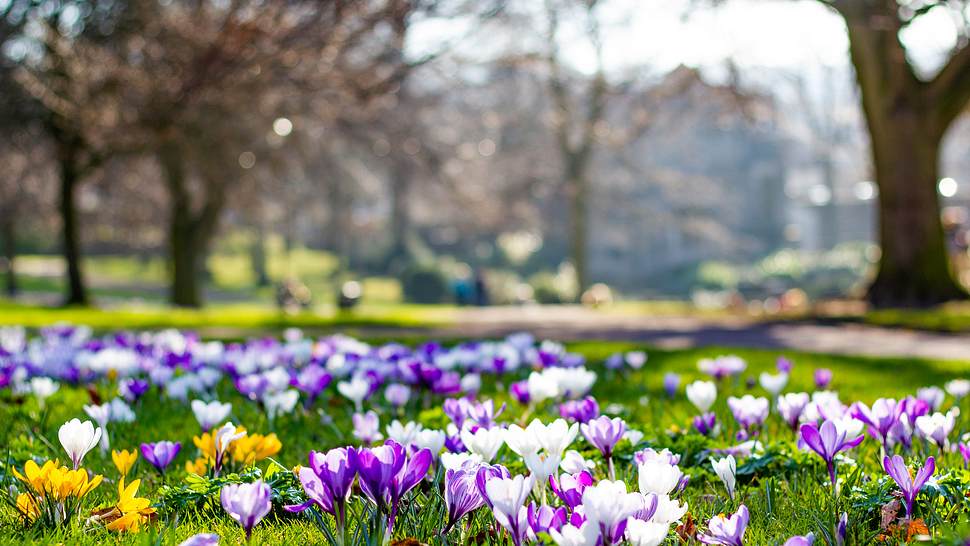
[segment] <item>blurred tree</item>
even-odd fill
[[[871,150],[879,192],[879,239],[882,251],[878,273],[868,291],[868,300],[875,306],[926,306],[968,296],[952,277],[944,242],[937,185],[939,180],[940,144],[950,125],[965,110],[970,99],[970,26],[967,16],[970,3],[952,0],[905,2],[897,0],[819,0],[844,17],[849,36],[851,57],[855,69],[871,142]],[[932,78],[921,78],[900,35],[921,18],[937,10],[947,11],[958,24],[956,46],[939,72]]]

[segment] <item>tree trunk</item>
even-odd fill
[[[832,4],[845,16],[850,42],[850,53],[857,77],[870,139],[876,181],[879,188],[879,240],[882,251],[877,275],[868,291],[867,298],[874,307],[924,307],[966,297],[966,293],[953,278],[945,246],[937,190],[940,143],[954,115],[945,115],[941,107],[953,99],[945,83],[929,85],[918,78],[909,63],[899,36],[902,25],[896,13],[896,2],[860,2],[853,0]]]
[[[9,215],[3,219],[2,225],[3,251],[3,261],[5,272],[5,292],[11,298],[16,296],[19,292],[15,268],[16,248],[16,240],[15,223],[13,215]]]
[[[399,269],[405,266],[410,261],[411,255],[409,240],[411,228],[410,199],[413,171],[408,159],[403,158],[394,161],[391,177],[391,215],[390,222],[392,241],[386,257],[386,263],[390,268]]]
[[[201,307],[203,300],[200,282],[202,276],[199,239],[191,209],[191,199],[187,186],[187,174],[181,152],[174,145],[164,145],[160,150],[160,161],[164,174],[170,201],[169,237],[171,277],[170,300],[173,305],[185,307]]]
[[[257,221],[250,249],[250,256],[251,264],[256,280],[256,285],[260,287],[265,287],[270,285],[270,281],[267,268],[266,239],[265,229],[261,220]]]
[[[568,184],[571,211],[570,236],[570,258],[575,270],[577,285],[576,299],[580,299],[583,293],[588,287],[588,237],[589,185],[583,167],[570,168]]]
[[[883,122],[891,130],[875,132],[871,135],[876,176],[879,187],[879,235],[882,252],[878,273],[868,292],[869,303],[877,307],[925,307],[964,297],[965,293],[953,279],[944,240],[937,189],[938,178],[939,140],[922,127],[923,114],[915,109],[908,110],[900,105],[894,115]]]
[[[835,171],[832,158],[827,152],[821,158],[821,164],[823,179],[823,184],[829,192],[829,200],[820,206],[819,215],[820,223],[819,227],[820,245],[820,250],[830,250],[838,244],[839,234],[838,207],[836,197]]]
[[[78,155],[79,151],[76,146],[69,143],[62,143],[59,150],[60,174],[60,189],[59,210],[62,222],[62,250],[66,265],[67,273],[67,291],[65,295],[65,305],[89,305],[89,298],[84,279],[81,261],[80,234],[77,215],[76,192],[80,182],[80,175],[78,171]]]

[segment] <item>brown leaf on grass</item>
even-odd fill
[[[882,506],[880,512],[881,516],[880,529],[887,530],[896,521],[901,505],[898,500],[894,500]]]
[[[929,530],[923,519],[919,518],[910,522],[907,529],[906,537],[906,541],[909,542],[915,538],[930,535]]]
[[[399,539],[390,542],[390,546],[429,546],[425,543],[421,542],[416,539],[408,537],[410,538]]]
[[[695,540],[697,532],[696,525],[692,514],[687,513],[683,523],[676,528],[676,532],[681,542],[686,544]]]

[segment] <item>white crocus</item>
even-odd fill
[[[393,420],[386,428],[387,437],[392,440],[406,447],[410,447],[414,442],[416,436],[422,429],[421,425],[413,421],[403,424],[398,420]]]
[[[964,379],[955,379],[948,382],[944,385],[945,391],[958,400],[970,394],[970,380]]]
[[[203,431],[207,432],[220,423],[227,419],[233,406],[229,403],[222,403],[216,400],[207,403],[201,400],[196,399],[191,402],[191,408]]]
[[[269,421],[273,421],[277,415],[290,413],[294,410],[299,398],[299,391],[291,389],[280,392],[264,395],[263,401]]]
[[[444,447],[446,440],[446,435],[443,431],[431,429],[422,429],[415,433],[412,441],[413,445],[420,449],[425,448],[429,449],[436,459]]]
[[[542,446],[548,453],[562,456],[568,446],[572,444],[579,432],[579,423],[574,423],[571,425],[565,420],[560,418],[545,426],[544,432],[540,438],[540,442]]]
[[[569,450],[564,453],[560,466],[562,470],[568,473],[573,474],[584,471],[592,471],[596,465],[596,461],[584,459],[584,458],[577,450]]]
[[[217,453],[217,458],[221,460],[221,456],[227,451],[232,442],[246,436],[246,430],[238,429],[229,421],[216,431],[215,436],[215,446]]]
[[[762,387],[771,394],[772,398],[777,398],[778,396],[788,383],[789,377],[787,373],[771,374],[764,372],[759,375],[759,382]]]
[[[441,454],[440,461],[445,470],[452,470],[460,468],[466,463],[469,462],[477,464],[482,464],[483,460],[480,455],[466,452],[456,453],[447,452]]]
[[[554,474],[559,466],[562,458],[557,454],[541,453],[531,453],[524,456],[524,461],[531,474],[535,477],[536,483],[542,493],[542,498],[544,504],[545,502],[545,488],[550,476]]]
[[[505,436],[505,442],[512,451],[521,457],[536,453],[542,448],[541,439],[545,434],[546,428],[538,419],[534,419],[525,429],[515,424],[510,425],[506,431]]]
[[[588,522],[601,529],[611,529],[641,508],[642,504],[642,497],[636,493],[627,493],[625,483],[621,481],[613,481],[604,479],[585,489],[582,496],[582,505]]]
[[[658,460],[649,460],[638,466],[638,481],[640,492],[645,495],[651,493],[658,495],[667,495],[676,488],[683,475],[682,471],[675,465],[671,465],[666,462]]]
[[[110,448],[110,443],[107,426],[111,419],[111,408],[110,404],[102,404],[100,405],[84,405],[83,409],[87,415],[97,423],[102,431],[100,439],[100,450],[105,454]]]
[[[362,402],[367,396],[370,391],[370,384],[367,380],[360,376],[355,376],[349,381],[342,381],[337,383],[337,389],[339,393],[354,403],[357,412],[362,412]]]
[[[716,400],[717,396],[717,387],[713,382],[705,381],[696,381],[686,386],[686,395],[689,401],[702,413],[707,412],[712,406]]]
[[[503,429],[496,427],[490,429],[482,428],[478,428],[473,434],[469,427],[464,427],[460,434],[462,442],[471,453],[481,456],[485,462],[490,463],[494,458],[504,442],[505,432]]]
[[[682,504],[666,495],[657,495],[658,502],[656,510],[651,520],[656,522],[670,524],[680,520],[686,513],[688,509],[688,505],[686,502]]]
[[[525,516],[524,505],[534,486],[534,477],[518,475],[511,478],[494,477],[486,481],[485,486],[486,495],[492,504],[495,518],[498,523],[508,530],[514,517],[517,521]]]
[[[725,486],[731,500],[733,501],[736,484],[736,461],[732,454],[717,461],[712,461],[712,466],[717,476],[721,479]]]
[[[559,532],[553,528],[548,529],[549,534],[557,546],[594,546],[597,544],[600,534],[599,528],[589,523],[583,523],[580,527],[576,527],[571,524],[566,524]]]
[[[30,380],[29,386],[30,390],[37,399],[40,406],[43,407],[46,399],[58,391],[60,384],[47,377],[35,377]]]
[[[669,532],[670,524],[650,521],[644,521],[634,518],[627,519],[626,536],[632,546],[658,546],[663,543]]]
[[[559,396],[558,384],[545,375],[538,372],[532,372],[528,378],[527,383],[527,388],[531,403],[537,403]]]
[[[114,398],[110,403],[110,422],[121,422],[128,423],[132,422],[136,419],[136,415],[129,405],[122,398]]]
[[[76,418],[65,423],[59,428],[58,437],[61,444],[69,456],[75,469],[79,468],[81,462],[86,454],[97,445],[104,431],[100,427],[96,428],[91,421],[86,421],[82,422]]]

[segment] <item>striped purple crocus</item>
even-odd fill
[[[607,415],[602,415],[597,418],[589,421],[580,425],[580,430],[588,442],[599,450],[607,461],[609,469],[609,475],[611,480],[615,479],[615,472],[613,467],[612,454],[614,448],[623,436],[626,430],[626,424],[621,418],[617,417],[610,419]]]
[[[228,514],[243,527],[248,541],[251,536],[252,529],[272,510],[272,491],[269,485],[260,480],[251,483],[225,485],[220,492],[220,500],[223,507]]]
[[[338,531],[342,531],[346,518],[346,505],[353,482],[357,474],[357,452],[352,446],[332,449],[325,453],[311,451],[309,455],[309,467],[304,467],[299,470],[298,476],[305,493],[309,500],[301,504],[284,506],[289,512],[300,512],[315,504],[322,510],[334,516]]]
[[[935,470],[935,457],[928,457],[924,465],[916,474],[912,476],[902,457],[898,455],[883,458],[883,466],[888,475],[893,479],[902,491],[906,509],[907,518],[911,518],[914,501],[920,490],[933,474]]]
[[[729,516],[720,514],[710,519],[707,532],[696,537],[703,543],[724,546],[743,546],[743,539],[749,520],[749,512],[747,507],[743,503],[736,513]]]
[[[820,427],[812,423],[801,425],[801,434],[805,444],[819,455],[826,464],[833,487],[836,487],[836,476],[835,457],[838,453],[858,446],[864,440],[864,434],[852,439],[846,439],[846,431],[840,430],[831,420],[825,420]]]
[[[448,513],[448,520],[442,532],[443,535],[448,533],[458,521],[466,515],[485,505],[485,500],[476,483],[478,471],[481,465],[472,461],[467,461],[459,468],[447,470],[444,479],[444,498]]]
[[[400,500],[424,478],[433,460],[432,452],[426,448],[419,450],[408,459],[404,446],[389,439],[384,445],[373,448],[362,448],[357,453],[357,467],[362,491],[388,518],[388,533],[392,532]]]

